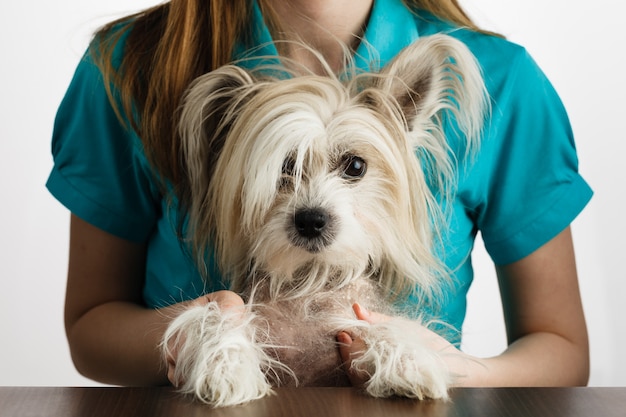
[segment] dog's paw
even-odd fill
[[[375,397],[383,397],[398,396],[421,399],[429,398],[436,399],[447,399],[451,376],[445,363],[438,352],[429,347],[425,342],[415,337],[415,330],[408,321],[401,319],[396,319],[361,328],[359,337],[364,341],[365,348],[360,354],[355,355],[351,363],[351,371],[368,376],[364,386],[366,393]]]
[[[210,303],[206,306],[192,307],[183,313],[171,323],[164,337],[163,347],[177,346],[175,380],[180,382],[178,388],[182,393],[193,395],[201,401],[215,407],[229,406],[245,403],[270,394],[272,390],[266,376],[266,371],[272,360],[255,341],[255,332],[252,314],[243,314],[239,311],[235,312],[222,311],[216,303]]]

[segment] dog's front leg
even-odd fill
[[[171,355],[175,349],[176,361],[174,380],[181,382],[178,388],[182,393],[195,395],[198,399],[215,407],[241,404],[264,396],[272,392],[266,374],[273,361],[256,341],[258,329],[255,323],[255,315],[248,309],[230,309],[222,310],[216,302],[211,302],[204,306],[191,307],[171,322],[164,336],[162,346],[166,355]]]
[[[360,320],[349,336],[358,341],[357,351],[351,354],[349,372],[363,377],[363,387],[368,394],[377,397],[399,396],[422,399],[426,398],[441,399],[448,399],[448,390],[451,380],[451,375],[442,355],[447,354],[433,348],[428,340],[428,332],[416,332],[417,323],[401,318],[395,318],[376,323],[367,323]]]

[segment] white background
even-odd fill
[[[0,186],[2,197],[0,208],[0,385],[53,385],[70,386],[95,384],[78,375],[72,366],[64,337],[62,314],[67,257],[69,213],[47,193],[44,184],[51,168],[50,137],[55,112],[93,29],[111,18],[156,3],[148,0],[68,0],[54,1],[4,2],[0,16]],[[592,359],[591,385],[626,385],[626,359],[620,352],[626,344],[626,273],[621,264],[625,248],[626,176],[623,164],[626,153],[626,137],[623,126],[626,116],[626,65],[624,61],[626,38],[622,29],[621,2],[617,0],[597,0],[593,2],[578,0],[463,0],[465,7],[483,27],[497,31],[526,46],[554,83],[568,109],[577,139],[581,171],[596,192],[593,201],[573,225],[583,299],[591,337]],[[495,276],[479,242],[476,253],[477,279],[471,293],[465,340],[465,350],[483,356],[496,354],[504,348],[505,340]]]

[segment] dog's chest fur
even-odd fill
[[[297,298],[280,300],[268,300],[261,294],[256,293],[254,311],[261,318],[259,326],[269,331],[269,340],[262,341],[276,347],[269,349],[271,355],[290,368],[297,378],[297,383],[289,374],[270,375],[274,385],[323,386],[346,386],[351,384],[343,368],[336,338],[338,332],[349,329],[338,327],[338,319],[356,319],[351,305],[358,303],[367,309],[381,311],[381,298],[376,285],[366,278],[362,278],[344,287]]]

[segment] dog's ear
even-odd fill
[[[419,39],[399,53],[381,72],[380,76],[373,80],[375,88],[381,89],[395,99],[407,122],[409,130],[421,129],[430,130],[434,124],[441,129],[445,111],[452,113],[457,126],[466,137],[468,149],[474,145],[480,134],[488,107],[487,94],[479,65],[474,56],[462,42],[448,35],[434,35]]]
[[[454,182],[457,156],[462,158],[472,154],[478,147],[486,115],[489,111],[488,95],[477,60],[467,47],[460,41],[448,35],[434,35],[421,38],[403,50],[376,75],[369,78],[361,94],[366,97],[366,104],[381,109],[381,103],[393,102],[394,113],[403,119],[410,146],[417,152],[424,171],[428,173],[428,181],[444,195],[449,195]],[[375,96],[377,103],[367,104]],[[391,111],[383,108],[387,114]]]
[[[206,210],[211,205],[209,187],[215,167],[229,131],[241,105],[247,101],[254,93],[254,78],[246,71],[236,66],[228,65],[199,77],[192,83],[186,93],[179,116],[180,151],[185,166],[187,189],[183,189],[180,202],[188,212],[189,232],[198,260],[205,249],[204,245],[208,242],[212,227],[212,210]]]
[[[195,185],[205,189],[211,176],[211,172],[223,146],[225,138],[236,114],[236,108],[248,99],[248,95],[244,91],[246,87],[252,85],[254,81],[248,72],[238,67],[229,65],[220,68],[197,78],[190,86],[185,96],[179,119],[179,132],[181,139],[181,149],[190,182],[194,183],[198,181],[203,183]]]

